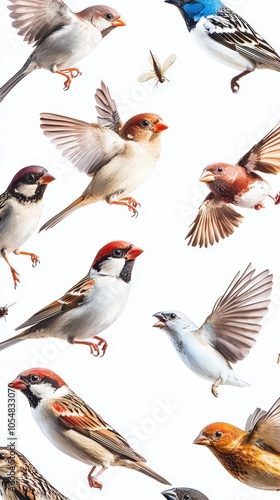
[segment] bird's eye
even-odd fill
[[[39,376],[36,374],[32,374],[30,378],[31,382],[35,383],[36,382],[39,380]]]
[[[4,453],[0,453],[0,460],[4,460],[6,457]]]
[[[223,435],[222,431],[216,431],[214,435],[215,438],[218,439]]]
[[[222,166],[218,166],[217,169],[218,172],[221,173],[223,172],[223,167]]]
[[[108,20],[112,20],[113,19],[113,15],[111,13],[107,13],[105,16],[106,19]]]
[[[184,494],[183,497],[184,500],[190,500],[191,498],[189,494]]]
[[[33,183],[35,180],[35,175],[33,174],[29,174],[27,178],[28,182]]]
[[[112,254],[113,256],[114,257],[119,258],[123,256],[123,250],[118,248],[114,250]]]
[[[146,128],[147,127],[149,126],[150,122],[149,121],[145,119],[146,120],[142,120],[141,125],[141,126]]]
[[[175,319],[177,317],[175,313],[171,313],[170,316],[171,319]]]

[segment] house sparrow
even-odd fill
[[[79,69],[71,66],[85,57],[94,49],[108,33],[116,27],[126,25],[120,18],[120,14],[113,8],[103,5],[89,7],[77,13],[72,12],[62,0],[41,0],[36,2],[32,0],[9,0],[13,4],[8,7],[11,11],[10,17],[14,19],[12,25],[18,30],[18,34],[24,36],[24,40],[36,47],[23,66],[0,90],[0,100],[1,102],[17,83],[34,70],[43,68],[66,77],[64,84],[64,90],[69,89],[72,79],[81,74]]]
[[[0,447],[0,497],[6,500],[69,500],[52,486],[29,461],[26,457],[16,450],[8,447]]]
[[[98,105],[96,108],[99,114],[97,118],[99,124],[92,124],[63,116],[46,113],[41,113],[41,127],[44,133],[58,149],[63,150],[63,156],[73,163],[78,170],[87,174],[92,180],[80,197],[43,225],[40,230],[51,228],[74,211],[83,206],[103,200],[110,204],[125,205],[136,216],[138,203],[128,195],[138,187],[149,175],[153,170],[160,155],[160,133],[168,128],[158,115],[149,113],[140,114],[131,118],[122,126],[119,115],[114,101],[111,97],[108,88],[101,81],[101,88],[97,89],[95,97]]]
[[[243,273],[238,272],[222,296],[218,298],[211,313],[206,319],[200,328],[196,325],[184,314],[178,311],[169,311],[159,312],[153,315],[160,321],[153,326],[161,328],[167,333],[182,361],[196,374],[214,382],[212,386],[212,394],[218,398],[217,388],[222,384],[244,387],[248,384],[239,378],[233,369],[230,363],[234,363],[245,358],[256,341],[256,335],[261,329],[260,323],[267,311],[270,302],[269,298],[272,288],[272,275],[266,270],[254,276],[255,270],[250,263]]]
[[[193,443],[195,444],[207,446],[215,456],[232,476],[249,486],[260,489],[269,490],[280,490],[280,404],[280,398],[279,398],[267,412],[258,408],[248,418],[244,431],[230,424],[222,422],[213,423],[207,426],[203,429]]]
[[[27,339],[37,339],[51,337],[66,340],[71,344],[83,344],[89,346],[90,352],[98,356],[101,352],[104,356],[108,343],[97,335],[114,323],[125,307],[129,296],[131,276],[135,259],[144,251],[125,241],[114,241],[107,244],[99,250],[87,275],[69,290],[60,298],[40,310],[19,326],[15,330],[30,327],[19,334],[0,343],[0,351],[5,348]],[[93,337],[94,342],[84,340]]]
[[[20,250],[20,246],[33,234],[39,222],[43,206],[42,201],[47,185],[55,179],[44,167],[31,165],[22,169],[15,175],[4,193],[0,194],[0,249],[1,255],[9,265],[12,275],[15,289],[19,280],[19,274],[8,260],[8,255],[11,251],[17,254],[27,255],[31,257],[33,268],[39,261],[39,257],[32,253]]]
[[[144,82],[154,78],[156,79],[156,82],[155,87],[156,85],[157,87],[158,83],[163,83],[167,80],[168,82],[168,80],[165,75],[165,73],[170,66],[175,62],[177,56],[174,54],[172,54],[166,58],[166,59],[162,65],[161,64],[157,56],[150,51],[150,56],[149,58],[152,69],[151,71],[140,75],[138,78],[139,83],[140,82]]]
[[[197,490],[190,488],[180,487],[182,488],[174,488],[167,490],[163,491],[162,494],[167,500],[210,500],[204,494]]]
[[[237,69],[240,73],[231,80],[231,91],[237,93],[240,87],[238,80],[258,68],[263,68],[280,71],[280,57],[270,45],[243,19],[219,0],[165,0],[165,2],[172,4],[178,8],[194,41],[211,57],[222,63]]]
[[[101,473],[110,466],[121,466],[136,470],[164,484],[171,484],[147,466],[144,458],[132,449],[127,441],[108,424],[78,396],[74,393],[58,375],[48,369],[40,368],[32,368],[21,373],[14,381],[9,384],[11,388],[20,390],[28,399],[32,413],[37,423],[47,438],[59,449],[68,455],[93,467],[88,474],[88,480],[90,487],[102,489],[102,484],[98,479]],[[101,466],[101,470],[94,475],[92,475],[97,466]]]
[[[279,124],[255,145],[234,165],[223,163],[215,163],[208,166],[204,169],[199,180],[206,183],[211,192],[204,200],[199,209],[198,214],[190,226],[190,230],[186,237],[188,244],[194,246],[207,247],[232,234],[235,228],[239,226],[243,218],[232,206],[251,208],[258,210],[264,207],[263,200],[268,196],[274,200],[275,204],[279,204],[280,198],[279,193],[274,199],[269,193],[271,188],[267,181],[254,172],[259,171],[270,174],[278,174],[280,170],[280,126]]]

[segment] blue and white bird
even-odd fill
[[[240,87],[238,80],[258,68],[269,69],[280,71],[280,57],[272,47],[243,19],[219,0],[166,0],[164,1],[177,7],[184,19],[188,29],[195,41],[209,56],[240,71],[231,81],[231,88],[234,93],[238,92]]]

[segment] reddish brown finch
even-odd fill
[[[279,398],[267,412],[258,408],[251,414],[247,420],[244,431],[230,424],[222,422],[213,423],[205,427],[200,433],[193,443],[207,446],[226,469],[232,476],[249,486],[260,489],[269,490],[280,490],[280,398]]]

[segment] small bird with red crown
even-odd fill
[[[280,490],[280,399],[279,397],[269,410],[265,411],[258,408],[251,414],[247,420],[244,431],[230,424],[222,422],[213,423],[203,428],[193,444],[207,446],[215,456],[232,476],[249,486],[260,489],[267,490]]]
[[[243,217],[234,209],[232,205],[240,207],[259,209],[264,207],[263,202],[268,195],[277,205],[280,200],[279,194],[274,197],[270,194],[271,187],[268,182],[255,172],[259,171],[269,174],[278,174],[280,170],[280,126],[279,124],[255,145],[234,165],[219,162],[207,166],[203,171],[199,180],[206,183],[211,192],[203,201],[186,237],[188,245],[208,247],[223,238],[230,236],[242,221]]]
[[[108,424],[76,394],[69,387],[56,373],[44,368],[31,368],[18,375],[16,379],[10,383],[9,387],[21,391],[28,399],[34,419],[44,434],[59,450],[76,459],[91,466],[88,476],[88,482],[90,487],[102,489],[99,477],[109,466],[120,466],[136,470],[163,484],[170,485],[168,481],[150,468],[143,457],[131,448],[127,440]],[[101,466],[100,470],[93,475],[97,466]]]
[[[97,335],[114,323],[125,307],[129,296],[132,272],[135,259],[144,251],[125,241],[114,241],[107,244],[99,250],[93,262],[87,275],[58,299],[44,307],[15,329],[27,328],[23,332],[0,343],[0,351],[5,348],[27,339],[60,338],[67,341],[71,344],[81,344],[88,345],[91,353],[97,356],[100,354],[104,355],[107,347],[107,342]],[[94,337],[91,341],[85,340]]]

